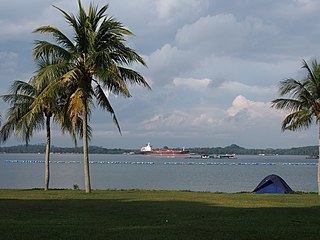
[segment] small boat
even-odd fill
[[[224,158],[233,159],[237,159],[236,154],[225,154],[223,155],[218,155],[218,158]]]
[[[211,157],[207,154],[202,154],[201,157],[203,159],[209,159]]]
[[[309,155],[304,158],[308,159],[317,159],[320,157],[317,155]]]

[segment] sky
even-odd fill
[[[93,129],[93,137],[90,144],[110,148],[139,148],[149,142],[155,147],[222,147],[234,144],[248,148],[287,148],[301,146],[317,145],[317,129],[314,125],[308,130],[297,132],[281,132],[281,124],[287,112],[272,109],[270,102],[278,97],[279,82],[289,77],[301,80],[306,73],[301,68],[303,58],[309,62],[313,59],[319,59],[320,51],[320,1],[316,0],[133,0],[94,0],[99,7],[109,3],[108,14],[121,22],[136,35],[127,39],[127,44],[138,52],[145,60],[149,67],[131,66],[143,75],[153,90],[148,90],[139,86],[130,86],[132,98],[125,98],[110,94],[109,99],[115,111],[122,130],[121,136],[113,123],[110,114],[102,111],[96,106],[89,123]],[[35,40],[44,38],[32,32],[38,27],[48,25],[57,27],[71,37],[71,30],[60,12],[53,5],[76,14],[78,10],[77,0],[30,0],[26,1],[14,0],[0,0],[0,94],[5,94],[14,80],[28,81],[34,72],[35,66],[31,55]],[[56,146],[74,146],[69,135],[62,135],[59,126],[53,126],[52,143]],[[34,135],[31,143],[45,143],[45,132],[41,131]],[[13,137],[4,146],[14,145],[24,143]],[[0,108],[3,123],[7,106],[1,101]],[[86,9],[90,1],[82,0]]]

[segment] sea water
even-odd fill
[[[128,155],[90,154],[90,169],[92,189],[115,189],[182,190],[218,192],[239,192],[244,191],[249,192],[253,190],[263,178],[270,174],[276,174],[282,177],[294,191],[317,192],[317,159],[307,159],[303,156],[270,156],[238,155],[236,159],[209,159],[178,157],[161,157],[138,155]],[[0,154],[0,188],[20,189],[33,188],[44,188],[44,154]],[[84,188],[83,159],[82,154],[50,154],[50,188],[67,188],[71,189],[75,187]]]

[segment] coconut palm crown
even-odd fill
[[[87,13],[79,0],[78,3],[79,11],[76,16],[61,9],[56,7],[63,15],[68,24],[71,26],[73,36],[70,38],[57,28],[50,26],[42,26],[35,30],[36,33],[44,34],[48,34],[53,38],[54,42],[42,41],[36,41],[33,53],[34,58],[36,59],[46,56],[52,56],[61,60],[45,67],[39,74],[48,75],[58,75],[55,73],[60,73],[58,77],[48,85],[47,90],[42,94],[49,94],[54,91],[67,91],[69,96],[67,106],[72,122],[76,124],[76,119],[80,116],[83,122],[83,143],[84,158],[85,188],[87,193],[91,191],[89,170],[87,126],[88,122],[88,117],[94,104],[94,98],[98,106],[111,113],[114,122],[120,131],[120,127],[114,111],[108,99],[108,92],[126,97],[131,97],[127,84],[137,84],[150,89],[149,85],[144,78],[140,74],[129,67],[135,64],[140,64],[146,66],[144,60],[132,49],[126,45],[126,37],[133,35],[133,33],[123,26],[121,22],[106,14],[109,5],[102,6],[100,9],[92,3],[90,3]]]
[[[320,67],[316,60],[313,60],[310,67],[307,62],[303,60],[302,68],[306,70],[306,74],[305,78],[301,81],[290,78],[280,82],[279,95],[282,97],[288,97],[276,99],[272,101],[272,107],[278,109],[289,111],[289,113],[284,119],[282,123],[282,130],[291,130],[293,131],[306,129],[310,127],[313,123],[317,124],[319,128],[318,136],[319,148],[319,154],[320,152],[320,80]],[[318,163],[318,192],[320,195],[320,157]]]

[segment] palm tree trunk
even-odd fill
[[[44,190],[46,191],[49,190],[50,171],[49,165],[50,157],[50,155],[51,139],[50,122],[50,117],[46,117],[46,147],[45,164],[45,186]]]
[[[318,149],[319,147],[318,154],[318,195],[320,195],[320,123],[318,127],[319,128],[318,139]]]
[[[86,193],[90,193],[91,191],[90,177],[89,166],[89,162],[88,147],[87,128],[87,103],[83,104],[85,105],[83,113],[83,145],[84,163],[84,169],[85,185],[85,189]]]

